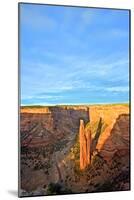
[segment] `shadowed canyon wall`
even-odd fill
[[[20,123],[21,141],[21,146],[28,146],[35,147],[47,145],[48,143],[52,143],[68,135],[77,133],[79,129],[79,120],[82,119],[87,123],[89,120],[89,108],[85,106],[78,107],[78,106],[74,107],[66,106],[62,107],[54,106],[56,107],[35,108],[27,108],[21,109]]]

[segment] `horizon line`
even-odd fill
[[[68,103],[54,104],[23,104],[19,105],[22,107],[23,106],[64,106],[77,105],[75,106],[80,105],[101,105],[106,104],[104,105],[113,104],[130,104],[130,102],[106,102],[108,103],[104,102],[97,103],[91,102],[93,103]]]

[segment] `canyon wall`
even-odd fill
[[[125,156],[129,159],[130,143],[129,138],[130,140],[130,134],[129,136],[130,128],[130,123],[129,125],[130,118],[129,114],[120,114],[116,119],[114,123],[109,129],[109,127],[105,129],[105,130],[101,135],[98,141],[98,143],[96,147],[100,153],[100,155],[104,157],[105,160],[107,160],[107,162],[111,162],[115,155],[121,155],[120,156],[125,158]],[[107,138],[107,132],[109,132],[109,136]]]
[[[55,142],[64,137],[68,135],[75,134],[78,132],[79,128],[79,120],[82,119],[87,123],[89,120],[89,108],[85,106],[66,106],[60,107],[56,106],[54,107],[34,108],[23,108],[21,109],[20,122],[21,142],[22,147],[23,146],[43,146],[49,143],[51,143]]]

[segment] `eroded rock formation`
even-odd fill
[[[128,115],[125,115],[129,113],[129,107],[125,105],[103,105],[99,106],[90,106],[90,118],[89,115],[89,108],[85,106],[75,106],[32,108],[25,108],[21,109],[20,127],[21,145],[21,189],[24,189],[19,193],[23,196],[34,195],[48,195],[47,190],[48,186],[52,183],[57,184],[61,184],[63,188],[71,189],[72,193],[108,191],[128,190],[130,186],[129,167],[130,156],[129,155],[129,122],[130,120]],[[80,150],[79,145],[78,137],[76,138],[78,131],[80,135]],[[90,165],[90,167],[80,172],[79,164],[82,170],[88,165]],[[79,126],[80,119],[82,119],[81,126]],[[59,193],[65,193],[65,192],[60,191]],[[79,153],[81,154],[79,158]]]
[[[89,165],[91,161],[91,131],[88,129],[87,131],[84,126],[84,121],[82,120],[80,120],[79,136],[80,138],[80,168],[81,170],[86,168],[88,164]]]

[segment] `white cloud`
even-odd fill
[[[52,100],[50,99],[56,100],[62,98],[62,96],[60,95],[53,95],[55,94],[51,95],[41,95],[35,94],[37,95],[30,96],[22,97],[22,100],[28,99],[26,100],[39,99],[47,99]]]
[[[36,63],[32,64],[28,67],[28,71],[22,78],[22,83],[25,83],[25,88],[21,88],[25,89],[25,93],[33,95],[35,98],[34,94],[41,92],[49,92],[56,93],[71,91],[79,89],[86,89],[89,91],[101,91],[99,90],[110,92],[119,92],[123,92],[128,89],[120,87],[116,86],[116,87],[107,88],[107,84],[105,87],[101,87],[104,85],[103,82],[109,80],[113,83],[116,81],[118,85],[118,80],[128,82],[128,59],[122,58],[115,60],[111,63],[112,61],[103,59],[104,60],[97,60],[91,62],[89,58],[81,57],[75,56],[69,57],[64,55],[59,58],[59,64],[55,63],[48,65],[41,63]],[[53,96],[41,96],[37,98],[44,99],[51,99]],[[97,80],[102,80],[102,84],[100,86],[96,85]],[[28,97],[28,98],[34,98],[32,97]]]
[[[113,87],[105,88],[106,91],[111,92],[128,92],[129,91],[129,87],[123,86],[125,87],[120,86],[117,86]]]

